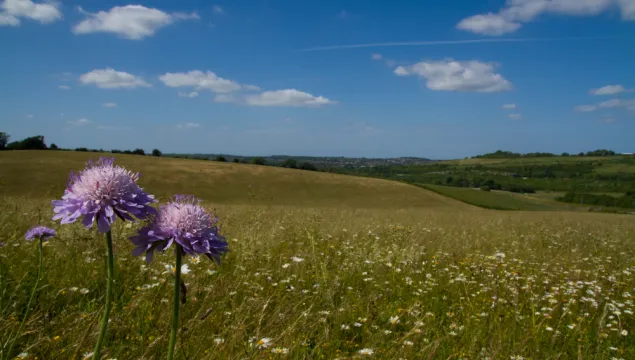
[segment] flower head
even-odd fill
[[[374,354],[374,352],[373,350],[368,348],[365,348],[360,350],[357,352],[361,355],[364,355],[369,356]]]
[[[133,251],[134,256],[138,256],[145,252],[147,253],[146,260],[150,261],[155,250],[164,251],[175,242],[181,247],[185,253],[190,255],[203,254],[220,263],[220,255],[227,252],[227,243],[224,237],[219,234],[217,225],[218,219],[214,217],[199,205],[199,200],[191,196],[181,196],[175,196],[173,201],[161,207],[156,215],[152,219],[149,225],[141,229],[137,235],[130,238],[137,247]]]
[[[144,219],[157,211],[148,204],[156,201],[153,195],[147,194],[136,183],[140,175],[131,172],[120,166],[113,165],[115,159],[101,158],[96,162],[89,161],[86,168],[76,175],[71,173],[70,181],[61,200],[52,201],[55,213],[54,220],[61,220],[61,224],[73,223],[79,218],[83,216],[82,221],[85,227],[90,228],[95,221],[100,232],[108,232],[117,216],[122,220],[135,221],[134,217]]]
[[[270,338],[263,338],[257,341],[256,344],[257,348],[262,349],[264,349],[268,347],[272,344],[272,342]]]
[[[26,232],[25,237],[26,240],[41,239],[46,240],[56,235],[56,231],[53,229],[43,226],[35,226]]]

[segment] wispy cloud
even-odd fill
[[[80,119],[73,121],[67,121],[67,124],[75,126],[79,126],[86,125],[91,123],[91,121],[85,118],[80,118]]]
[[[337,50],[361,48],[382,47],[416,46],[428,46],[451,45],[471,44],[490,43],[512,43],[535,42],[569,41],[584,40],[592,40],[607,39],[604,37],[571,37],[569,38],[493,38],[466,40],[452,40],[430,41],[389,42],[343,45],[327,46],[306,48],[297,51],[303,52],[320,51]]]

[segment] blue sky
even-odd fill
[[[367,156],[378,157],[417,156],[441,159],[463,157],[496,150],[568,152],[607,148],[622,152],[635,152],[635,0],[441,0],[399,2],[337,1],[142,1],[133,3],[111,0],[46,2],[26,0],[0,0],[0,130],[10,133],[13,139],[39,134],[62,147],[161,149],[165,152]]]

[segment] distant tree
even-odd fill
[[[264,158],[265,157],[254,157],[251,161],[252,164],[259,165],[265,165],[266,161]]]
[[[566,152],[563,152],[561,155],[561,156],[566,157],[568,157],[570,154]]]
[[[233,161],[235,163],[240,163],[240,160],[238,158],[234,158]]]
[[[11,143],[6,146],[7,149],[12,150],[43,150],[48,149],[44,141],[44,136],[33,136],[35,137],[30,137],[20,141],[16,141]]]
[[[241,163],[246,164],[250,163],[246,160],[248,159],[243,159],[242,158]]]
[[[8,133],[4,132],[0,132],[0,150],[4,150],[7,148],[7,144],[9,143],[10,136]]]
[[[124,154],[132,154],[134,153],[130,150],[125,150],[121,152]]]
[[[299,169],[311,171],[317,171],[317,169],[314,165],[309,162],[303,162],[299,167]]]
[[[132,154],[141,155],[145,155],[145,151],[142,149],[138,148],[133,151],[132,150]]]
[[[122,153],[122,151],[117,149],[113,149],[112,148],[111,153],[115,154],[118,153]]]
[[[78,152],[88,152],[89,150],[85,147],[78,147],[80,148],[76,148],[75,151]]]
[[[295,159],[288,159],[283,162],[282,167],[289,168],[293,168],[293,169],[297,168],[297,163]]]
[[[578,153],[578,156],[582,156],[586,155],[582,152]]]
[[[220,155],[218,156],[217,156],[215,160],[219,162],[227,162],[227,160],[224,156]]]
[[[154,156],[158,157],[162,156],[162,154],[160,150],[158,149],[153,149],[152,152],[152,156]]]
[[[49,149],[53,150],[57,150],[59,149],[57,145],[54,143],[52,143],[49,148]]]

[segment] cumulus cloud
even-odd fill
[[[62,14],[57,5],[52,2],[46,2],[36,3],[30,0],[4,0],[0,5],[0,26],[19,26],[21,22],[20,18],[24,18],[34,20],[44,24],[51,23],[62,18]]]
[[[628,91],[629,90],[625,89],[622,85],[608,85],[603,87],[595,89],[590,90],[590,94],[597,95],[613,95]]]
[[[80,118],[80,119],[73,121],[67,121],[67,122],[69,125],[78,126],[86,125],[91,123],[91,121],[85,118]]]
[[[200,124],[191,122],[187,122],[185,123],[181,123],[176,126],[177,128],[182,130],[187,129],[191,129],[200,127]]]
[[[198,70],[194,70],[186,73],[169,73],[159,76],[159,80],[163,82],[166,86],[173,87],[192,87],[197,90],[206,89],[218,93],[227,93],[237,91],[241,89],[249,90],[248,86],[244,86],[234,81],[222,78],[218,76],[213,72],[209,71],[205,72]]]
[[[520,120],[522,117],[522,115],[518,113],[511,113],[513,114],[509,114],[508,117],[513,120]]]
[[[525,23],[531,22],[543,14],[553,14],[575,16],[595,16],[608,10],[615,5],[620,8],[623,20],[635,20],[635,1],[631,0],[507,0],[504,7],[497,12],[477,15],[463,19],[456,25],[459,29],[485,35],[498,36],[516,31]]]
[[[427,87],[432,90],[442,91],[491,92],[498,92],[510,90],[512,88],[512,84],[500,74],[495,72],[496,65],[491,63],[486,63],[474,60],[470,61],[457,61],[450,59],[439,61],[424,61],[410,66],[406,68],[401,66],[394,71],[396,75],[403,76],[416,75],[426,80]]]
[[[79,79],[82,84],[92,84],[100,88],[107,89],[118,89],[122,88],[129,89],[140,87],[148,87],[152,86],[139,77],[126,72],[117,71],[111,68],[106,68],[104,69],[96,69],[90,72],[81,75]]]
[[[217,5],[214,5],[212,9],[215,14],[224,14],[224,10],[221,6]]]
[[[621,100],[617,99],[612,99],[607,101],[601,102],[598,106],[601,108],[611,108],[616,107],[621,105]]]
[[[394,71],[395,74],[399,76],[408,76],[410,73],[407,68],[406,68],[403,66],[398,66]]]
[[[462,20],[457,24],[457,28],[463,30],[470,31],[475,33],[493,36],[499,36],[510,32],[514,32],[522,26],[521,24],[516,22],[505,19],[502,15],[489,13],[484,15],[475,15]]]
[[[100,11],[96,13],[91,13],[79,10],[88,17],[77,24],[73,28],[74,34],[86,34],[98,32],[114,33],[123,38],[134,40],[140,40],[146,37],[154,35],[156,31],[175,22],[180,20],[199,19],[198,14],[194,12],[190,14],[182,13],[169,13],[153,8],[148,8],[141,5],[127,5],[125,6],[116,6],[107,11]]]
[[[576,108],[573,109],[578,112],[592,112],[596,110],[597,110],[597,106],[591,105],[582,105],[574,107]]]
[[[109,102],[105,103],[101,106],[108,108],[112,108],[117,107],[117,104],[112,102]]]
[[[217,94],[214,99],[214,102],[223,103],[230,103],[239,102],[239,99],[238,99],[232,95],[226,94]]]
[[[516,104],[505,104],[500,108],[505,109],[516,109]]]
[[[337,103],[322,96],[315,96],[311,94],[293,89],[283,89],[285,90],[266,91],[259,94],[246,96],[245,100],[247,105],[256,106],[278,106],[301,107],[315,107]]]
[[[198,92],[194,91],[190,92],[178,92],[178,96],[181,97],[193,98],[198,96],[199,94]]]
[[[58,89],[63,90],[70,90],[71,88],[70,86],[66,85],[62,85],[58,86]]]

